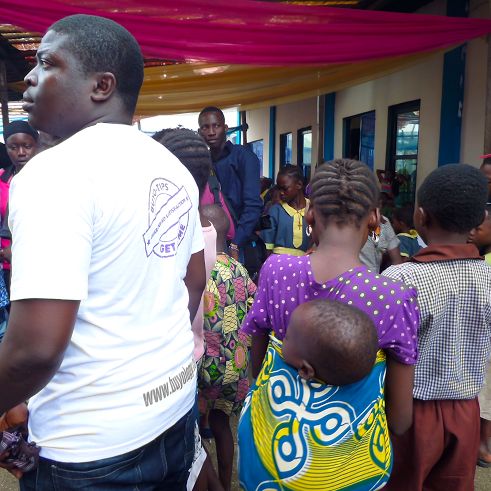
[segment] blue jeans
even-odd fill
[[[69,463],[59,462],[40,457],[38,468],[24,475],[20,482],[20,491],[45,491],[49,490],[60,491],[83,490],[88,491],[135,490],[148,491],[152,490],[185,491],[190,467],[193,460],[195,446],[194,435],[196,417],[195,410],[191,410],[174,425],[154,440],[140,448],[121,455],[105,459],[82,463]]]

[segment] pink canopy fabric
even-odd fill
[[[55,21],[67,15],[81,13],[100,15],[113,19],[127,28],[138,40],[145,56],[187,62],[206,62],[279,66],[314,64],[349,63],[405,55],[448,47],[491,32],[491,20],[443,17],[430,15],[402,14],[375,11],[294,5],[248,0],[216,0],[212,2],[203,0],[90,0],[82,1],[58,0],[0,0],[0,23],[8,23],[43,33]]]

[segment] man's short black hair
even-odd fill
[[[143,76],[144,62],[140,47],[136,40],[124,27],[109,19],[97,16],[78,14],[63,18],[55,23],[48,29],[67,36],[67,41],[64,47],[80,61],[80,69],[85,75],[100,72],[110,72],[116,77],[116,90],[129,114],[134,113],[140,89],[143,82]]]
[[[465,233],[482,223],[488,195],[487,180],[483,174],[475,167],[465,164],[447,164],[433,171],[425,180],[419,189],[417,195],[418,205],[436,220],[439,226],[448,232]]]
[[[201,116],[207,113],[218,113],[220,116],[223,122],[225,122],[225,117],[223,111],[217,107],[213,106],[208,106],[201,110],[200,114],[199,112],[198,121],[201,117]]]

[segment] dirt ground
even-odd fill
[[[491,468],[484,469],[477,467],[475,483],[475,491],[491,491]],[[0,491],[18,491],[19,487],[17,481],[7,472],[0,468]],[[234,469],[232,488],[233,491],[238,491],[239,489],[236,469],[238,468],[235,464]],[[214,440],[206,440],[205,443],[215,459]],[[232,422],[233,432],[236,436],[237,419],[233,417]],[[233,458],[236,463],[237,448]]]

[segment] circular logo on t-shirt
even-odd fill
[[[159,178],[152,181],[149,196],[149,227],[143,236],[145,244],[146,253],[148,257],[153,253],[162,258],[169,257],[176,255],[179,245],[184,237],[188,226],[189,216],[189,212],[192,207],[192,202],[184,186],[179,187],[168,179],[163,178]]]

